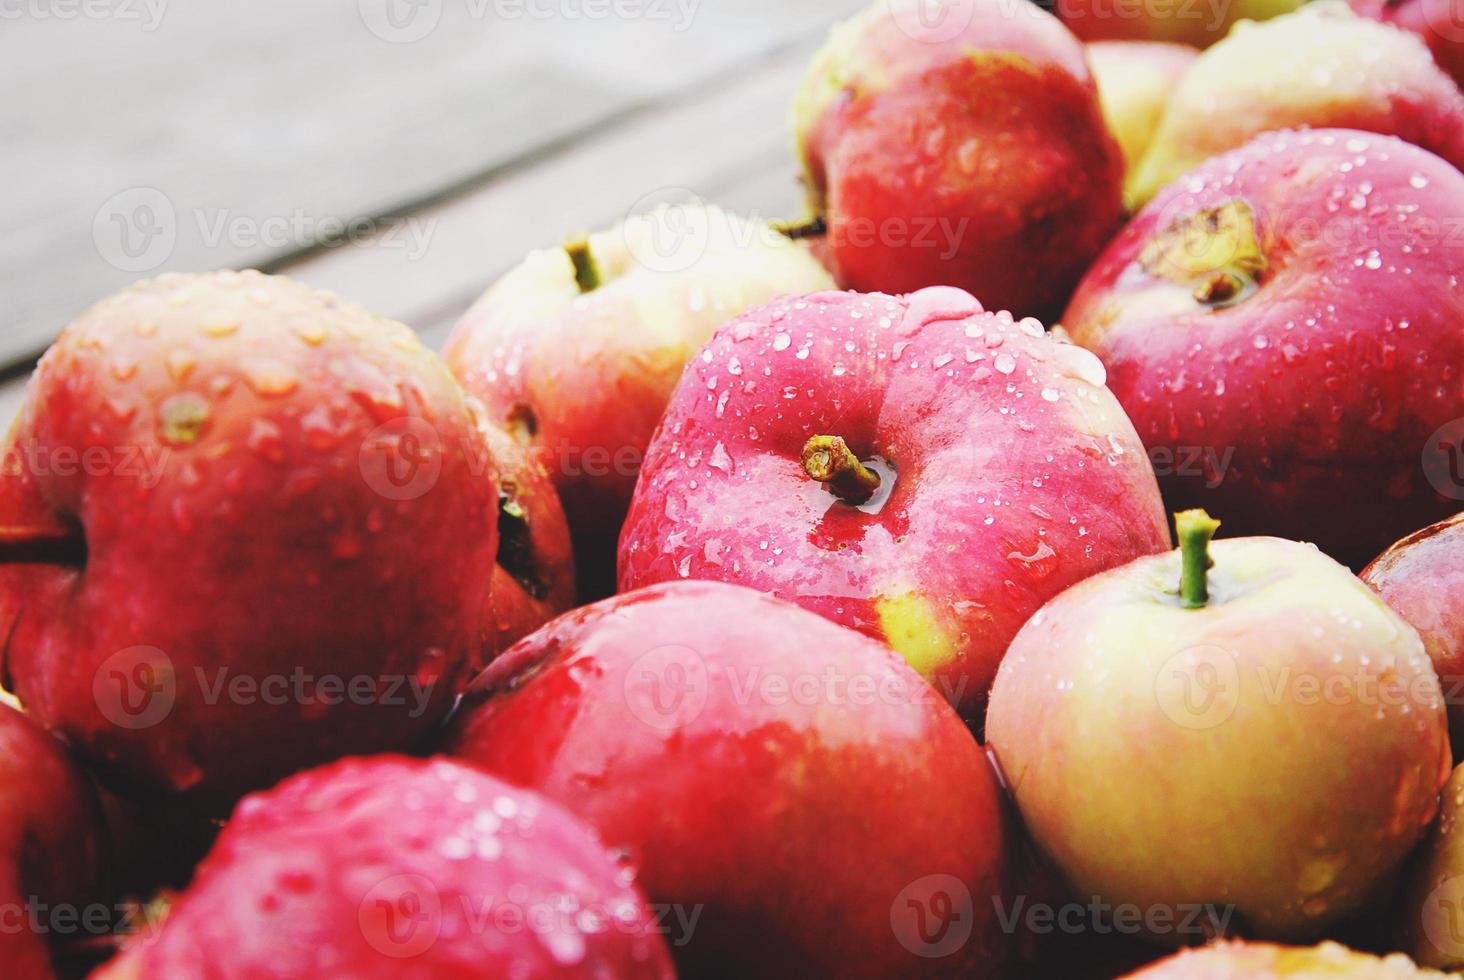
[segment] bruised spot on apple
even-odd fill
[[[445,348],[445,359],[466,388],[486,405],[490,421],[506,429],[531,455],[558,494],[572,534],[583,602],[613,592],[615,544],[648,442],[685,363],[721,322],[774,297],[829,288],[833,280],[805,248],[766,224],[693,202],[631,217],[621,225],[558,248],[535,251],[482,295],[460,321]]]
[[[1433,970],[1420,968],[1400,952],[1381,957],[1350,950],[1334,942],[1327,942],[1315,947],[1303,948],[1252,942],[1221,942],[1205,948],[1180,952],[1156,964],[1127,975],[1132,980],[1349,980],[1424,980],[1448,976]]]
[[[1265,131],[1308,128],[1343,128],[1397,136],[1443,157],[1457,167],[1464,166],[1464,92],[1434,63],[1423,43],[1411,34],[1353,14],[1338,0],[1305,4],[1300,10],[1260,24],[1242,23],[1223,41],[1201,54],[1179,80],[1144,157],[1129,180],[1130,205],[1143,206],[1162,189],[1211,157],[1237,148]]]
[[[1109,371],[1109,383],[1156,462],[1166,500],[1175,508],[1206,506],[1238,534],[1276,534],[1310,542],[1357,569],[1399,537],[1457,510],[1464,483],[1451,482],[1431,436],[1464,414],[1458,366],[1464,363],[1464,241],[1454,232],[1464,204],[1464,175],[1444,160],[1396,138],[1346,129],[1264,134],[1240,149],[1209,161],[1155,198],[1109,246],[1082,281],[1062,322],[1073,340],[1098,354]],[[1208,460],[1206,468],[1157,465],[1187,458]]]
[[[254,272],[162,276],[104,300],[71,324],[41,360],[7,447],[0,485],[0,615],[6,682],[38,721],[62,734],[109,783],[125,794],[188,793],[198,802],[225,808],[243,793],[320,759],[407,746],[439,722],[481,656],[483,611],[495,567],[500,483],[479,410],[440,361],[409,329],[303,284]],[[25,555],[24,540],[55,545],[58,530],[72,535],[71,554]]]
[[[687,578],[722,580],[769,592],[890,643],[967,715],[978,718],[998,661],[1024,619],[1055,593],[1090,574],[1169,547],[1167,526],[1152,470],[1092,354],[1047,336],[1039,321],[983,312],[974,298],[959,289],[935,287],[904,297],[831,292],[780,300],[724,325],[688,367],[651,447],[620,543],[621,589]]]
[[[1090,577],[1043,606],[1013,641],[993,687],[986,732],[1034,844],[1077,894],[1149,910],[1208,903],[1228,907],[1251,936],[1285,941],[1309,940],[1375,902],[1432,820],[1450,763],[1442,693],[1418,634],[1346,569],[1307,545],[1271,538],[1228,539],[1207,545],[1216,523],[1199,511],[1176,517],[1181,548]],[[1156,932],[1150,939],[1173,946],[1184,937]],[[1166,842],[1164,860],[1152,860],[1156,847]]]
[[[839,283],[852,289],[906,292],[938,284],[964,287],[989,307],[1043,318],[1057,314],[1083,270],[1122,221],[1123,157],[1104,122],[1082,47],[1055,18],[1035,5],[975,0],[931,18],[919,0],[880,1],[835,30],[811,64],[790,111],[812,212],[827,223],[826,255]]]

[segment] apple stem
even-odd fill
[[[87,551],[84,538],[73,529],[55,526],[0,526],[0,565],[35,564],[69,565],[80,566],[85,564]]]
[[[591,253],[588,238],[582,237],[568,242],[563,246],[574,267],[576,281],[581,293],[588,293],[599,287],[602,282],[598,267]]]
[[[867,502],[880,487],[880,477],[861,463],[840,436],[816,435],[807,440],[802,450],[801,459],[804,470],[809,477],[825,485],[829,492],[846,503],[857,506]]]
[[[776,222],[772,224],[773,229],[789,239],[798,240],[822,236],[827,233],[827,225],[825,220],[821,215],[794,221],[788,221]]]
[[[1201,508],[1175,513],[1175,525],[1181,553],[1182,568],[1179,592],[1184,608],[1193,609],[1205,607],[1209,599],[1207,572],[1214,565],[1209,553],[1209,544],[1220,524]]]

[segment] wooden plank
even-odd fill
[[[669,99],[824,25],[853,3],[789,0],[428,0],[420,9],[441,14],[434,30],[413,43],[394,43],[373,33],[366,21],[389,3],[416,10],[407,0],[253,1],[248,4],[135,2],[102,6],[118,15],[94,19],[27,15],[4,21],[0,45],[7,97],[0,105],[0,135],[17,176],[0,185],[0,310],[0,364],[45,344],[58,328],[94,300],[150,272],[278,263],[350,221],[407,212],[496,170]],[[604,10],[633,14],[606,19]]]

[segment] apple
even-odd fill
[[[1154,138],[1129,184],[1133,204],[1140,207],[1162,189],[1211,157],[1241,146],[1264,131],[1298,128],[1342,128],[1394,135],[1440,155],[1457,167],[1464,166],[1464,92],[1436,65],[1417,36],[1351,13],[1339,0],[1308,4],[1298,11],[1260,24],[1243,24],[1196,60],[1173,92]]]
[[[531,451],[559,493],[574,539],[585,600],[613,592],[615,544],[648,441],[686,362],[723,321],[775,297],[828,288],[832,279],[804,247],[765,224],[695,202],[658,208],[567,247],[535,251],[488,290],[463,317],[444,349],[447,363],[469,391],[485,403],[490,418]]]
[[[1290,947],[1264,943],[1222,942],[1205,948],[1179,952],[1157,964],[1129,975],[1134,980],[1300,980],[1404,980],[1446,976],[1433,970],[1421,969],[1401,953],[1382,958],[1350,950],[1334,941],[1308,948]]]
[[[1217,524],[1200,510],[1176,516],[1180,550],[1139,560],[1081,582],[1039,610],[1013,641],[992,690],[986,734],[1034,843],[1078,894],[1178,916],[1193,908],[1215,909],[1259,939],[1310,939],[1364,907],[1401,864],[1433,818],[1450,762],[1442,693],[1418,634],[1351,573],[1309,545],[1259,536],[1208,543]],[[1163,945],[1194,941],[1182,928],[1157,928],[1145,920],[1144,934]]]
[[[663,580],[718,579],[769,592],[889,643],[969,717],[978,717],[998,663],[1019,626],[1049,598],[1093,573],[1169,547],[1167,522],[1153,473],[1128,420],[1106,387],[1103,367],[1087,350],[1051,339],[1037,320],[983,312],[974,297],[955,288],[933,287],[907,297],[833,292],[777,301],[724,326],[688,368],[651,446],[620,544],[620,585],[626,591]]]
[[[836,30],[812,62],[793,105],[793,122],[812,212],[827,225],[827,253],[841,286],[863,291],[908,292],[934,285],[961,286],[990,307],[1043,318],[1058,313],[1082,272],[1122,222],[1122,152],[1106,129],[1082,46],[1055,18],[1035,5],[976,0],[931,9],[925,0],[881,0]]]
[[[716,582],[677,582],[625,594],[565,615],[505,653],[473,684],[448,740],[451,753],[565,805],[640,868],[640,883],[656,907],[700,916],[674,951],[687,976],[997,977],[1013,936],[1001,932],[995,910],[1010,880],[1008,835],[996,780],[987,758],[952,710],[892,652],[867,638],[772,597]]]
[[[485,422],[484,429],[492,457],[497,465],[499,485],[498,552],[484,615],[485,655],[489,659],[576,604],[576,581],[570,531],[553,480],[532,451],[499,427]]]
[[[1366,567],[1360,576],[1404,619],[1418,630],[1440,679],[1445,695],[1453,744],[1464,747],[1464,559],[1464,512],[1400,540]]]
[[[51,941],[68,937],[61,929],[79,927],[83,907],[99,897],[106,837],[94,792],[61,745],[36,724],[9,705],[0,705],[0,961],[9,980],[49,980],[53,975]],[[63,911],[74,918],[62,919],[51,913]]]
[[[1456,0],[1349,0],[1349,4],[1354,12],[1412,32],[1422,37],[1432,53],[1436,62],[1459,84],[1464,85],[1464,13]]]
[[[1203,48],[1221,40],[1241,20],[1262,21],[1297,10],[1305,0],[1164,0],[1055,0],[1055,12],[1076,36],[1086,41],[1130,40],[1178,43]]]
[[[1102,41],[1087,45],[1087,54],[1096,83],[1105,120],[1120,145],[1129,173],[1133,170],[1151,141],[1160,121],[1165,106],[1181,77],[1198,55],[1198,50],[1187,45],[1149,41]]]
[[[405,977],[636,980],[674,977],[665,945],[629,873],[581,823],[550,802],[452,761],[385,756],[348,760],[291,777],[276,788],[244,798],[188,889],[176,900],[158,935],[137,937],[95,980],[142,980],[149,977],[280,978],[334,976],[364,979]]]
[[[1442,427],[1464,414],[1464,391],[1456,377],[1464,358],[1463,240],[1455,232],[1464,207],[1464,175],[1437,157],[1396,138],[1348,130],[1265,134],[1239,150],[1208,162],[1150,203],[1106,250],[1077,291],[1062,323],[1075,341],[1096,352],[1107,366],[1110,383],[1148,449],[1171,507],[1205,506],[1224,516],[1238,534],[1280,534],[1311,542],[1357,569],[1398,537],[1458,509],[1464,478],[1451,476]]]
[[[184,793],[220,806],[297,768],[346,754],[405,746],[438,724],[481,655],[482,615],[497,551],[498,483],[480,417],[446,368],[408,329],[305,285],[253,272],[163,276],[101,302],[68,327],[40,363],[8,443],[0,489],[0,610],[13,690],[38,721],[62,734],[124,794]]]
[[[1402,947],[1424,965],[1455,971],[1464,970],[1464,879],[1464,828],[1460,822],[1464,801],[1464,764],[1455,770],[1443,791],[1439,819],[1410,867],[1404,889],[1398,905],[1397,926]]]

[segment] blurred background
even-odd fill
[[[0,0],[0,138],[9,176],[0,186],[0,418],[10,418],[34,358],[70,319],[110,292],[157,273],[246,266],[285,272],[413,325],[435,346],[475,295],[528,251],[665,201],[701,198],[769,218],[800,217],[801,197],[786,119],[788,98],[828,26],[864,6],[855,0],[253,0]]]

